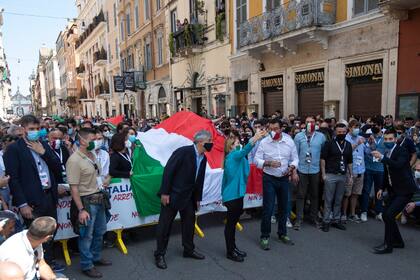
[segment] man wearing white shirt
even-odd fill
[[[109,153],[104,149],[105,147],[105,140],[102,131],[98,130],[96,130],[95,150],[95,154],[97,159],[100,164],[101,167],[99,172],[102,179],[105,182],[109,174],[110,158]]]
[[[273,212],[275,204],[275,198],[277,195],[279,221],[278,222],[278,234],[279,240],[288,245],[295,245],[288,236],[286,227],[289,190],[290,186],[289,177],[294,181],[298,181],[298,177],[296,169],[299,162],[298,156],[295,144],[292,138],[282,132],[282,122],[278,119],[273,119],[269,121],[270,136],[263,139],[260,144],[256,153],[255,158],[258,167],[263,169],[263,211],[261,225],[261,237],[260,244],[263,250],[269,250],[269,246],[268,242],[271,231],[271,216]]]
[[[5,241],[0,247],[0,261],[6,261],[16,263],[23,271],[25,280],[40,279],[57,279],[50,267],[45,261],[43,251],[42,244],[50,241],[53,237],[57,225],[54,218],[45,216],[35,219],[31,224],[28,230],[23,231],[14,235]]]

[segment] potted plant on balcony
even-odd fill
[[[173,33],[170,33],[169,38],[169,47],[171,55],[171,56],[175,56],[175,46],[174,37]]]

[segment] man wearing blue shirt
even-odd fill
[[[307,192],[309,193],[310,201],[310,218],[313,223],[316,224],[316,219],[319,207],[318,202],[320,170],[320,156],[322,147],[326,140],[325,136],[322,133],[315,131],[315,118],[311,116],[306,118],[306,129],[296,135],[294,140],[299,158],[298,173],[299,171],[299,182],[297,186],[296,201],[296,210],[297,218],[294,227],[295,230],[299,230],[302,222],[305,199]]]
[[[364,146],[365,141],[364,137],[360,136],[360,125],[357,120],[353,120],[349,122],[349,132],[346,137],[346,140],[352,145],[353,155],[353,166],[352,164],[353,172],[353,180],[347,180],[352,182],[352,184],[346,184],[346,188],[345,195],[343,201],[343,208],[341,220],[344,222],[347,220],[347,211],[350,203],[350,211],[349,220],[358,222],[360,219],[355,212],[358,199],[361,194],[362,194],[364,178],[365,168],[364,156],[365,144]]]
[[[372,134],[367,140],[365,151],[365,165],[366,169],[364,177],[364,184],[362,192],[360,204],[361,212],[361,221],[366,223],[367,219],[367,212],[369,204],[369,198],[372,186],[373,184],[375,188],[375,194],[383,184],[383,179],[384,169],[383,164],[379,161],[373,158],[371,154],[372,151],[377,151],[384,155],[385,149],[383,136],[381,132],[381,124],[375,121],[370,130]],[[382,200],[375,199],[375,211],[378,219],[382,219],[382,215],[383,209]]]

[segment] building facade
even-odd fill
[[[87,0],[85,1],[77,0],[76,3],[78,11],[77,24],[77,28],[79,32],[75,45],[75,52],[76,70],[77,78],[81,80],[80,97],[83,115],[90,117],[95,116],[100,116],[105,118],[110,116],[110,90],[109,81],[107,75],[107,60],[108,62],[107,47],[106,24],[104,12],[104,0]]]
[[[420,2],[415,0],[386,0],[380,2],[380,7],[383,13],[400,20],[399,33],[399,37],[397,86],[396,115],[401,118],[407,117],[420,118],[420,79],[418,79],[420,71],[420,38],[419,34],[420,26]]]
[[[108,80],[110,85],[110,111],[112,116],[120,115],[123,110],[121,107],[122,99],[121,94],[115,92],[114,85],[113,77],[121,75],[120,62],[119,40],[118,25],[118,6],[121,1],[117,0],[106,0],[104,10],[105,8],[105,18],[107,26],[106,27],[107,32],[106,33],[108,45],[107,44],[108,59],[107,68],[106,68]]]
[[[121,0],[118,9],[121,69],[122,74],[127,73],[134,72],[134,77],[135,89],[130,90],[126,89],[121,95],[121,104],[123,113],[130,116],[134,115],[141,117],[157,117],[164,114],[171,114],[173,111],[173,101],[171,93],[171,86],[169,69],[169,62],[168,39],[166,31],[167,22],[166,13],[169,1],[165,0]]]
[[[167,12],[169,40],[169,47],[171,55],[171,72],[173,95],[176,111],[187,109],[203,115],[220,115],[230,113],[230,74],[229,59],[231,48],[229,39],[230,33],[230,27],[228,23],[232,21],[230,10],[232,6],[232,2],[221,0],[214,1],[186,0],[170,1]]]
[[[16,116],[20,117],[24,115],[28,114],[32,112],[32,100],[30,95],[26,95],[26,96],[21,94],[19,88],[17,88],[16,94],[10,97],[11,101],[11,110],[13,111],[13,115]]]
[[[353,115],[365,118],[377,114],[395,114],[396,101],[399,21],[382,13],[376,1],[342,0],[303,0],[299,1],[261,0],[238,0],[233,3],[231,29],[233,33],[232,40],[231,72],[232,80],[230,85],[233,90],[231,107],[234,114],[257,112],[261,115],[269,115],[278,110],[285,114],[320,115],[327,117],[346,118]]]
[[[60,78],[57,58],[55,50],[45,47],[41,47],[39,51],[39,55],[37,69],[35,75],[34,88],[32,92],[33,108],[34,113],[39,116],[50,116],[54,114],[61,115],[60,96]]]
[[[11,111],[11,99],[10,101],[11,88],[10,73],[3,44],[3,33],[2,35],[3,17],[2,12],[0,12],[0,76],[0,96],[1,100],[0,105],[0,118],[4,119],[10,116]]]
[[[59,100],[62,108],[62,113],[65,115],[77,115],[81,114],[81,104],[79,95],[81,90],[81,81],[77,79],[76,70],[76,64],[75,45],[77,38],[77,25],[71,21],[59,35],[56,42],[56,48],[61,87]]]

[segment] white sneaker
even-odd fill
[[[407,222],[407,218],[403,213],[401,216],[401,224],[406,224]]]
[[[272,216],[271,219],[271,223],[273,224],[277,223],[276,216]]]
[[[380,214],[376,215],[376,219],[382,222],[383,222],[382,213],[378,213]]]
[[[340,219],[341,221],[341,223],[346,224],[347,220],[347,216],[346,215],[342,215]]]
[[[288,217],[286,224],[287,228],[292,228],[293,226],[289,218]]]
[[[368,213],[365,212],[361,213],[361,217],[360,217],[362,222],[367,222],[368,218],[367,220],[367,214]]]

